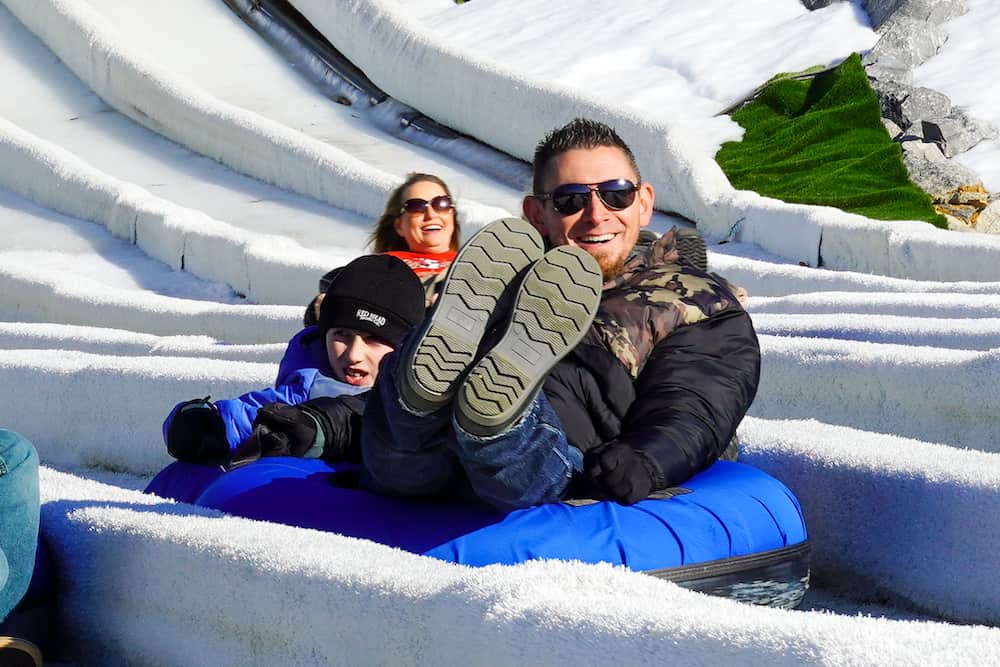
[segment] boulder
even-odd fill
[[[912,91],[914,87],[891,80],[880,79],[869,81],[875,91],[880,103],[882,117],[890,120],[904,130],[908,129],[911,123],[905,118],[902,112],[902,104]]]
[[[1000,225],[993,218],[1000,218],[1000,205],[991,212],[987,212],[990,205],[990,193],[980,184],[974,185],[964,185],[936,197],[934,201],[934,209],[945,217],[948,222],[948,228],[955,231],[981,231],[996,226],[1000,233]]]
[[[841,2],[846,0],[801,0],[802,4],[809,10],[811,11],[825,7],[836,2]]]
[[[917,122],[925,118],[946,118],[952,110],[950,99],[946,95],[924,87],[913,87],[896,82],[875,80],[871,84],[879,99],[882,115],[897,124],[901,129],[910,131],[915,134],[923,130]],[[918,124],[913,130],[909,130],[914,124]]]
[[[892,17],[906,17],[938,25],[950,19],[965,13],[966,7],[964,0],[862,0],[863,5],[870,18],[873,28],[880,30]]]
[[[976,231],[989,234],[1000,234],[1000,201],[994,201],[981,211],[977,219],[976,226]]]
[[[909,93],[899,104],[900,120],[892,119],[903,128],[907,128],[925,118],[940,118],[948,116],[952,108],[950,99],[944,94],[925,87],[911,88]]]
[[[990,194],[983,186],[978,184],[974,185],[962,186],[949,193],[947,198],[947,202],[954,205],[971,205],[981,211],[987,208],[990,203]]]
[[[912,181],[937,201],[948,201],[947,194],[964,185],[981,183],[981,179],[973,171],[958,163],[946,159],[936,145],[916,140],[899,142],[903,152],[903,159]]]
[[[870,52],[876,61],[882,61],[893,67],[909,69],[919,65],[936,54],[947,39],[947,35],[941,27],[909,17],[893,17],[885,26],[881,36]]]
[[[882,118],[882,123],[891,139],[894,140],[899,139],[903,134],[903,130],[895,123],[891,120],[886,118]]]
[[[862,62],[866,70],[866,74],[874,87],[878,82],[887,83],[894,83],[911,86],[913,81],[913,71],[899,59],[898,55],[887,51],[877,54],[871,50],[862,55]]]
[[[922,135],[925,141],[936,143],[946,157],[952,157],[967,150],[983,140],[997,138],[997,130],[986,123],[980,122],[971,118],[962,110],[954,107],[947,116],[940,118],[930,117],[920,121]]]

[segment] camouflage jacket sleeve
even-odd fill
[[[719,313],[695,323],[679,327],[655,345],[635,382],[635,399],[622,422],[622,430],[616,439],[643,453],[653,462],[661,477],[655,482],[658,489],[679,485],[717,460],[724,450],[754,398],[759,381],[760,359],[759,345],[749,317],[741,308]]]

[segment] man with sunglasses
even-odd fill
[[[673,229],[649,246],[637,248],[639,232],[652,218],[653,187],[643,182],[631,151],[609,126],[579,118],[547,135],[535,152],[533,192],[522,204],[527,222],[501,219],[471,238],[452,265],[435,309],[397,352],[386,357],[368,403],[361,432],[365,485],[379,492],[410,495],[431,494],[464,489],[502,511],[569,497],[603,497],[630,505],[660,490],[680,484],[721,457],[755,394],[759,375],[759,347],[749,318],[726,283],[679,258]]]
[[[678,255],[676,227],[649,246],[636,246],[640,231],[651,220],[654,192],[650,183],[643,183],[632,151],[610,126],[578,118],[547,136],[537,147],[534,162],[533,194],[524,199],[523,214],[551,246],[569,245],[582,248],[598,260],[605,282],[598,314],[581,342],[550,372],[543,389],[563,425],[569,441],[584,452],[584,472],[577,477],[575,493],[602,495],[630,505],[653,492],[681,484],[716,461],[727,449],[757,390],[760,365],[759,345],[751,322],[729,284]]]

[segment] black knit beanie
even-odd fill
[[[396,348],[408,331],[422,321],[425,313],[425,297],[423,288],[415,273],[401,260],[389,255],[367,255],[355,259],[340,270],[329,285],[321,305],[318,329],[323,336],[331,328],[343,328],[372,334]]]

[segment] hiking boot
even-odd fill
[[[461,428],[472,435],[486,437],[501,433],[521,418],[550,369],[579,343],[592,321],[600,303],[603,278],[596,260],[584,250],[573,246],[560,246],[550,251],[531,266],[518,289],[505,331],[500,339],[470,371],[459,391],[455,403],[455,418]]]
[[[492,222],[472,237],[462,248],[450,266],[432,312],[417,331],[407,341],[401,352],[398,380],[399,395],[406,408],[415,414],[428,414],[449,403],[466,371],[475,359],[482,339],[500,310],[497,305],[527,268],[543,255],[543,242],[536,230],[527,222],[513,217]]]
[[[675,237],[675,246],[678,252],[679,260],[703,271],[707,271],[708,267],[707,254],[707,248],[704,240],[696,230],[692,228],[678,228]]]
[[[42,667],[42,655],[40,649],[34,644],[26,640],[14,637],[0,636],[0,665],[7,667]]]

